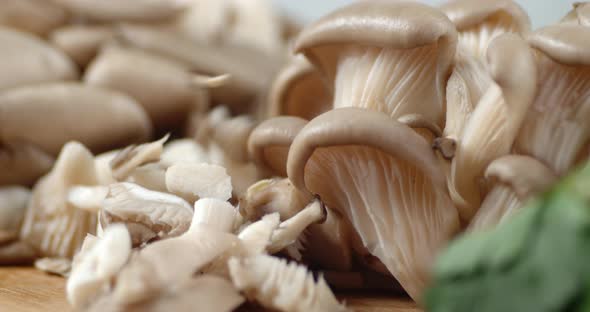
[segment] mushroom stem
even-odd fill
[[[308,226],[314,223],[320,223],[324,222],[327,214],[326,209],[320,201],[316,200],[308,205],[301,211],[291,218],[281,223],[278,228],[273,233],[270,244],[267,249],[271,254],[279,251],[294,243]]]
[[[432,134],[435,138],[439,138],[442,134],[441,128],[436,124],[425,118],[420,114],[408,114],[398,118],[398,121],[412,128],[421,128],[428,129]]]

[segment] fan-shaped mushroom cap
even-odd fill
[[[50,1],[42,0],[6,0],[2,2],[2,7],[0,11],[0,24],[13,28],[40,35],[45,35],[53,29],[62,25],[67,22],[68,16],[66,11]]]
[[[297,134],[306,124],[306,120],[296,117],[288,117],[276,117],[265,121],[258,125],[252,132],[248,140],[248,148],[250,156],[257,165],[270,170],[275,174],[282,176],[287,176],[286,165],[287,157],[291,143]]]
[[[146,140],[151,134],[151,124],[144,110],[133,100],[123,94],[117,92],[75,83],[50,83],[11,89],[0,94],[0,141],[8,143],[24,141],[33,144],[51,155],[56,155],[65,143],[71,140],[78,140],[92,150],[98,152],[135,142]]]
[[[97,21],[111,22],[120,21],[154,21],[161,20],[172,17],[188,7],[190,0],[103,0],[99,1],[89,0],[54,0],[55,3],[62,6],[77,16]]]
[[[0,90],[31,84],[54,81],[69,80],[74,80],[78,78],[78,73],[75,64],[65,55],[60,51],[38,38],[32,35],[5,27],[0,27],[0,44],[3,48],[0,51],[0,71],[4,73],[0,79]]]
[[[430,122],[442,125],[444,106],[444,88],[452,63],[455,52],[457,34],[454,26],[443,13],[429,6],[413,2],[381,1],[360,1],[336,11],[303,30],[295,44],[295,51],[304,54],[325,76],[328,83],[334,83],[334,107],[354,106],[377,110],[396,118],[413,113],[420,113]]]
[[[429,272],[436,253],[459,227],[457,212],[446,192],[446,183],[430,145],[415,131],[381,113],[353,108],[334,109],[317,117],[303,128],[291,145],[287,165],[289,178],[297,188],[318,195],[327,206],[342,213],[358,233],[365,248],[380,259],[411,296],[418,301],[428,280]]]
[[[269,116],[273,117],[281,115],[300,117],[304,119],[310,119],[330,109],[332,102],[332,98],[328,86],[325,85],[320,74],[304,56],[300,55],[295,55],[291,60],[281,71],[275,79],[271,88],[269,99]]]
[[[113,38],[113,31],[110,27],[102,25],[80,25],[76,24],[62,27],[52,32],[49,37],[50,42],[60,49],[62,51],[81,67],[85,67],[97,54],[103,43]]]

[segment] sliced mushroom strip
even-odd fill
[[[272,118],[265,121],[258,125],[252,132],[248,140],[248,149],[251,159],[259,166],[275,174],[283,177],[287,175],[286,168],[287,157],[290,145],[297,134],[304,126],[307,122],[303,119],[296,117],[289,117],[285,116]]]
[[[158,161],[163,151],[163,146],[170,136],[168,134],[161,139],[153,142],[142,144],[137,146],[131,145],[120,151],[110,161],[110,165],[113,177],[114,178],[119,181],[126,179],[131,173],[134,170],[138,167],[147,163]]]
[[[233,258],[228,261],[231,277],[233,284],[249,298],[257,301],[267,308],[285,311],[347,311],[346,307],[340,304],[322,277],[316,281],[311,273],[307,271],[305,267],[276,258],[265,255],[259,255],[254,257],[242,258]]]
[[[93,155],[82,145],[76,142],[70,142],[64,146],[52,171],[40,180],[34,188],[20,234],[20,238],[35,248],[42,257],[62,257],[71,258],[80,247],[87,233],[94,233],[96,228],[96,215],[72,205],[68,200],[68,194],[72,186],[81,185],[92,186],[98,183]]]
[[[65,80],[74,80],[78,78],[78,73],[75,65],[67,56],[38,37],[6,27],[0,27],[0,44],[3,48],[0,52],[0,70],[4,73],[0,81],[0,90],[4,90],[15,87],[44,82],[60,81]]]
[[[31,194],[29,190],[25,188],[16,186],[12,186],[8,187],[0,187],[0,245],[2,245],[15,240],[18,238],[21,226]]]
[[[101,212],[101,225],[104,227],[110,224],[117,223],[123,223],[129,226],[129,228],[134,247],[140,245],[148,240],[158,237],[163,238],[178,236],[186,232],[190,225],[193,213],[191,206],[181,198],[170,194],[152,191],[131,183],[118,183],[109,186],[109,193],[103,204],[103,208]]]
[[[494,159],[510,153],[511,149],[535,96],[537,72],[532,51],[523,39],[513,34],[505,34],[496,38],[490,45],[487,55],[490,73],[495,83],[486,91],[466,125],[462,136],[457,144],[448,179],[451,197],[459,209],[462,220],[468,222],[476,212],[484,195],[481,187],[485,169]]]
[[[276,253],[290,245],[294,244],[302,234],[305,229],[312,224],[325,222],[327,215],[326,209],[319,200],[315,200],[295,215],[287,220],[281,223],[273,233],[271,239],[271,243],[268,247],[268,251],[271,253]]]
[[[279,72],[272,85],[269,97],[269,116],[274,117],[284,115],[299,117],[308,120],[330,109],[332,105],[332,97],[328,88],[324,83],[320,74],[306,58],[302,55],[298,55],[291,58],[290,62]]]
[[[548,189],[558,178],[548,167],[534,158],[528,156],[514,155],[508,155],[497,159],[490,164],[486,171],[486,178],[490,179],[495,182],[493,187],[484,200],[478,212],[471,221],[469,226],[469,230],[474,231],[482,231],[494,228],[498,224],[507,219],[522,207],[526,200]]]
[[[166,171],[166,184],[168,191],[184,198],[190,202],[194,202],[200,198],[217,198],[223,200],[230,200],[232,193],[232,188],[231,179],[226,172],[224,167],[202,163],[200,164],[179,164],[169,167]]]
[[[72,262],[70,259],[64,258],[42,258],[37,260],[36,260],[34,264],[35,268],[41,271],[51,274],[59,275],[65,277],[66,277],[70,274]]]
[[[53,31],[49,37],[50,42],[56,46],[73,60],[80,68],[85,68],[98,53],[103,44],[113,39],[113,31],[111,27],[102,25],[83,25],[75,24],[62,27]]]
[[[342,213],[352,225],[362,241],[362,245],[373,255],[378,257],[409,294],[418,302],[428,281],[430,269],[436,254],[458,229],[459,223],[457,211],[448,197],[445,180],[434,154],[426,140],[410,128],[381,113],[355,108],[343,108],[330,111],[317,117],[302,129],[293,142],[289,155],[287,168],[290,179],[297,188],[318,195],[327,206]]]
[[[574,164],[579,153],[590,140],[590,72],[590,28],[577,25],[554,25],[536,31],[528,39],[529,43],[537,52],[538,83],[537,94],[524,122],[515,145],[515,149],[518,154],[529,155],[544,163],[559,176],[565,174]]]
[[[511,0],[451,0],[440,7],[456,26],[459,32],[457,52],[453,72],[447,84],[447,98],[446,121],[444,132],[444,137],[453,140],[458,140],[462,136],[467,123],[473,111],[479,104],[480,100],[486,91],[493,83],[486,65],[486,52],[490,43],[497,37],[506,33],[514,33],[524,36],[530,31],[531,27],[529,18],[524,10],[515,2]]]
[[[443,125],[445,86],[446,80],[451,70],[457,39],[457,34],[454,26],[442,12],[426,5],[412,2],[382,1],[359,1],[329,14],[301,32],[295,44],[295,51],[304,54],[322,73],[328,83],[333,83],[334,93],[333,107],[360,107],[382,112],[396,119],[404,115],[418,113],[431,123]]]
[[[77,16],[96,21],[106,22],[127,21],[150,22],[167,19],[173,17],[189,6],[190,0],[175,0],[171,1],[167,0],[106,0],[97,1],[91,0],[53,0],[56,4],[60,5]]]
[[[67,22],[68,16],[66,11],[50,1],[40,0],[6,0],[2,2],[2,8],[0,11],[0,24],[9,27],[18,29],[22,31],[29,32],[42,36]]]
[[[93,151],[99,152],[132,143],[146,140],[151,135],[152,127],[148,117],[145,112],[137,102],[121,93],[104,89],[88,86],[77,83],[50,83],[10,89],[0,94],[0,141],[10,144],[25,141],[39,148],[50,155],[56,156],[65,143],[72,140],[77,140]]]

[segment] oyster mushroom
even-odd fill
[[[6,0],[2,2],[2,7],[0,11],[0,24],[2,25],[43,36],[50,32],[54,29],[66,23],[68,18],[67,12],[50,1],[40,0]]]
[[[77,83],[50,83],[10,89],[0,94],[0,141],[8,144],[22,142],[27,142],[51,155],[56,155],[65,143],[76,139],[93,151],[99,152],[131,143],[145,140],[150,136],[152,129],[151,124],[145,112],[134,100],[120,93]]]
[[[186,199],[190,202],[194,202],[200,198],[217,198],[223,200],[229,200],[232,195],[231,177],[227,175],[225,168],[220,166],[202,163],[200,164],[177,164],[170,167],[166,170],[166,186],[169,192],[173,193]]]
[[[531,29],[530,21],[526,13],[518,4],[511,0],[454,0],[442,5],[441,8],[456,26],[459,32],[457,51],[454,68],[447,85],[447,98],[446,121],[443,137],[447,140],[455,141],[460,140],[469,119],[484,94],[493,83],[491,76],[486,65],[486,52],[490,43],[497,37],[505,33],[513,33],[525,36]]]
[[[78,72],[75,65],[65,54],[33,35],[5,27],[0,27],[0,44],[3,48],[0,52],[0,69],[4,74],[0,80],[0,90],[21,86],[45,82],[68,80],[74,80],[78,78]]]
[[[0,188],[0,245],[10,242],[17,239],[19,235],[20,229],[31,193],[28,189],[22,187],[12,186],[10,187],[4,187]]]
[[[466,124],[461,137],[457,142],[455,153],[448,176],[451,197],[459,210],[462,220],[468,222],[478,209],[483,197],[482,179],[486,168],[494,159],[510,153],[512,146],[525,119],[534,98],[537,86],[536,82],[537,72],[532,51],[523,39],[513,34],[505,34],[498,37],[491,42],[487,53],[488,65],[494,83],[486,91]]]
[[[286,177],[286,164],[289,147],[297,134],[306,123],[306,121],[297,117],[286,117],[277,117],[266,120],[258,125],[251,133],[248,139],[248,150],[251,158],[257,165],[263,169],[271,172],[275,175]]]
[[[520,131],[514,147],[516,153],[531,156],[542,162],[556,174],[560,177],[571,168],[579,154],[590,140],[590,100],[590,48],[588,44],[590,40],[590,28],[577,25],[565,25],[561,24],[543,28],[533,33],[528,39],[529,43],[536,51],[536,62],[538,74],[538,84],[537,93]]]
[[[383,1],[359,1],[336,11],[303,30],[295,44],[295,51],[304,54],[322,73],[328,82],[333,83],[334,97],[333,107],[359,107],[378,111],[396,119],[408,114],[421,114],[425,120],[433,124],[443,125],[446,80],[451,69],[457,38],[455,27],[442,12],[423,4],[411,2]]]
[[[287,164],[288,177],[298,189],[318,195],[327,206],[343,214],[359,235],[363,247],[380,260],[413,298],[419,301],[429,277],[429,273],[436,254],[459,228],[457,212],[446,192],[446,183],[435,156],[426,140],[410,128],[381,113],[357,108],[340,108],[325,113],[312,120],[299,133],[291,146]]]
[[[150,22],[161,20],[173,17],[183,10],[187,8],[191,1],[189,0],[123,0],[103,0],[99,1],[89,0],[54,0],[55,3],[63,7],[69,11],[74,15],[96,21],[107,22],[125,21]]]
[[[67,55],[81,68],[85,68],[98,53],[102,45],[113,38],[113,31],[110,27],[102,25],[80,25],[76,24],[62,27],[55,30],[50,34],[49,39],[51,43],[57,47]]]
[[[277,75],[271,87],[269,98],[269,116],[274,117],[284,115],[299,117],[308,120],[330,109],[332,102],[332,98],[328,87],[325,86],[321,75],[305,57],[301,55],[295,55],[290,61]]]
[[[508,218],[521,208],[527,199],[548,189],[558,178],[552,171],[539,161],[529,156],[513,155],[508,155],[494,160],[488,167],[486,171],[486,178],[497,181],[486,197],[477,213],[471,221],[468,230],[479,231],[491,229],[495,226]]]
[[[48,172],[52,168],[55,158],[33,144],[18,142],[12,142],[10,143],[4,143],[4,146],[0,147],[0,185],[33,185],[37,178]]]
[[[20,239],[33,247],[41,257],[64,257],[71,258],[82,244],[87,233],[94,233],[96,228],[96,215],[75,206],[68,202],[68,193],[71,187],[77,185],[93,186],[98,184],[93,155],[82,145],[77,142],[69,142],[63,148],[52,170],[37,183],[33,190],[32,196],[27,209],[20,234]]]
[[[194,108],[201,106],[208,106],[208,100],[201,85],[197,82],[193,83],[194,78],[181,64],[165,58],[138,50],[125,49],[111,46],[104,49],[99,55],[89,66],[84,75],[84,82],[90,85],[108,88],[128,94],[138,101],[145,109],[155,126],[161,128],[173,125],[183,121],[187,113]]]

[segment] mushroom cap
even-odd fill
[[[4,92],[0,94],[0,141],[9,143],[14,142],[24,141],[37,146],[51,155],[56,155],[64,144],[71,140],[77,140],[84,144],[94,151],[103,151],[119,146],[148,139],[151,133],[152,128],[148,117],[144,110],[134,100],[123,94],[118,92],[75,83],[48,83],[46,84],[15,88]]]
[[[281,115],[286,115],[300,117],[306,119],[310,119],[330,109],[331,103],[331,96],[319,73],[307,59],[301,55],[296,55],[291,60],[279,73],[275,79],[271,88],[269,99],[269,116],[273,117]]]
[[[66,54],[81,67],[85,67],[97,54],[102,44],[113,37],[113,32],[111,27],[102,25],[77,25],[68,25],[57,29],[50,34],[49,38],[50,42],[61,50]]]
[[[44,82],[70,80],[74,80],[78,78],[78,71],[74,63],[63,53],[41,39],[33,35],[6,27],[0,27],[0,45],[2,48],[0,51],[0,70],[4,73],[0,78],[0,90],[26,85]]]
[[[315,118],[302,128],[291,144],[287,164],[288,177],[299,190],[306,190],[304,178],[306,163],[316,149],[327,146],[361,145],[375,148],[392,155],[418,167],[429,177],[435,185],[442,186],[446,185],[445,178],[438,166],[438,161],[430,146],[425,139],[409,127],[388,117],[382,113],[355,108],[340,108],[325,113]]]
[[[331,80],[334,78],[337,62],[342,51],[339,47],[346,46],[391,47],[399,49],[410,49],[434,44],[438,44],[441,52],[439,64],[442,68],[447,68],[452,62],[455,50],[447,48],[456,45],[457,35],[455,27],[445,15],[438,10],[427,5],[414,2],[392,1],[359,1],[330,13],[302,31],[294,45],[294,52],[302,53]]]
[[[241,162],[246,162],[249,160],[248,149],[248,139],[255,126],[255,121],[249,116],[243,115],[237,117],[222,121],[219,124],[215,125],[213,136],[213,140],[222,148],[227,155],[236,161]]]
[[[68,16],[67,11],[56,5],[51,1],[41,0],[4,0],[2,3],[2,10],[0,10],[0,24],[13,28],[43,36],[44,35],[67,22]]]
[[[442,5],[441,9],[456,26],[459,31],[461,31],[478,25],[486,20],[497,16],[503,14],[510,16],[514,20],[518,33],[525,33],[529,31],[531,27],[531,22],[526,12],[515,1],[509,0],[452,0]]]
[[[251,158],[257,165],[270,170],[274,173],[283,176],[287,175],[286,165],[289,148],[295,137],[308,121],[297,117],[284,116],[269,119],[261,123],[252,131],[248,140],[248,150]]]
[[[531,46],[548,56],[557,62],[566,65],[582,65],[586,66],[590,65],[590,27],[586,27],[577,25],[565,24],[558,24],[542,28],[530,34],[528,41]]]

